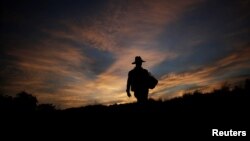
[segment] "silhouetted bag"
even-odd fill
[[[158,84],[158,80],[153,76],[149,73],[148,80],[148,88],[153,89],[154,89],[157,84]]]

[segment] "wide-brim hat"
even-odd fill
[[[143,62],[147,62],[143,60],[142,60],[140,56],[136,56],[135,59],[135,61],[131,63],[133,64],[142,63]]]

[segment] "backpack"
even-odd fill
[[[158,80],[153,76],[149,73],[148,78],[148,82],[147,80],[148,86],[149,89],[154,89],[157,84],[158,84]]]

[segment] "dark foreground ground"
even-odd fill
[[[225,87],[207,94],[203,94],[199,92],[195,92],[191,94],[187,94],[182,97],[166,101],[157,101],[151,100],[146,104],[135,104],[137,103],[118,105],[114,105],[108,106],[98,105],[60,110],[56,110],[51,104],[40,105],[36,105],[35,98],[23,93],[16,98],[1,96],[0,101],[1,122],[2,128],[6,133],[20,132],[23,136],[31,134],[41,137],[45,135],[55,135],[59,137],[66,135],[70,135],[71,139],[79,135],[81,139],[91,138],[91,140],[102,138],[112,138],[116,140],[126,140],[124,139],[134,140],[134,138],[145,139],[150,137],[157,140],[163,139],[166,140],[171,137],[179,138],[186,137],[212,137],[212,129],[217,129],[225,131],[233,130],[234,131],[247,131],[247,136],[249,136],[249,111],[250,103],[249,99],[250,89],[248,79],[244,86],[231,89]],[[25,98],[19,98],[27,96]]]

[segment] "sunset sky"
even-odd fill
[[[27,0],[21,1],[1,0],[1,33],[0,62],[0,93],[13,96],[17,93],[24,90],[35,95],[40,103],[52,103],[61,108],[77,107],[93,104],[109,104],[135,102],[135,97],[128,98],[125,91],[128,72],[135,66],[131,64],[136,56],[141,56],[146,62],[142,65],[158,79],[159,83],[155,89],[150,91],[149,98],[160,99],[167,99],[181,95],[185,92],[197,89],[204,91],[210,91],[219,87],[225,82],[233,83],[250,77],[250,4],[249,0],[118,0]]]

